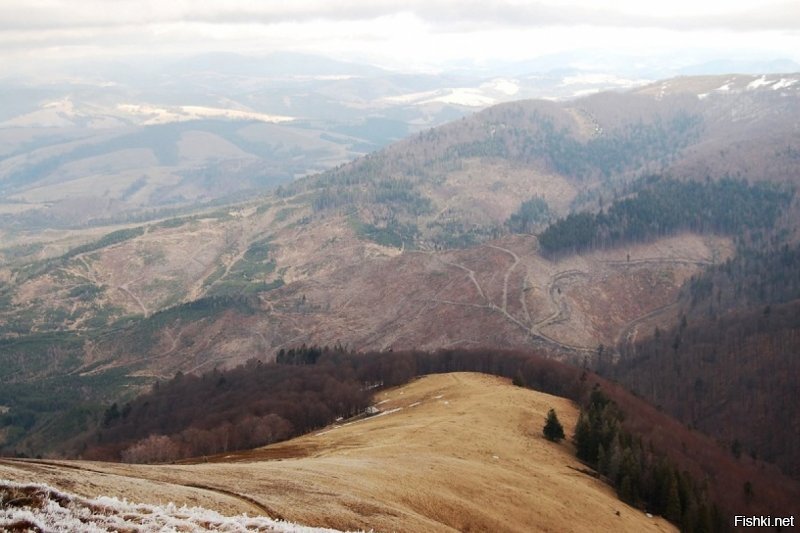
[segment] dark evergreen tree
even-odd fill
[[[562,424],[559,421],[554,409],[551,408],[548,412],[543,429],[543,434],[549,441],[558,442],[564,438],[565,436]]]

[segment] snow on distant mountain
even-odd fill
[[[792,74],[774,74],[752,75],[733,74],[725,75],[680,77],[661,81],[643,87],[638,91],[644,94],[654,94],[660,98],[670,94],[689,93],[695,94],[698,98],[703,99],[711,95],[736,94],[750,92],[765,91],[784,96],[800,93],[800,72]]]
[[[217,119],[260,121],[268,123],[277,123],[293,121],[293,117],[255,112],[248,110],[191,105],[179,106],[164,106],[148,104],[118,104],[112,107],[105,107],[82,103],[77,104],[68,97],[43,103],[38,110],[18,116],[0,123],[0,128],[15,127],[42,128],[85,127],[89,129],[105,129],[118,128],[128,125],[152,125],[212,118]]]
[[[202,106],[180,106],[169,108],[148,105],[126,104],[120,104],[117,109],[127,113],[131,116],[145,118],[143,124],[148,125],[211,118],[221,118],[235,120],[252,120],[270,123],[292,122],[293,117],[260,113],[246,110],[218,108]]]

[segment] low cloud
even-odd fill
[[[372,60],[402,69],[411,63],[427,66],[463,58],[523,58],[572,49],[623,50],[707,48],[768,51],[770,56],[800,59],[800,0],[776,0],[767,6],[756,0],[709,0],[692,4],[690,0],[659,1],[658,8],[648,9],[647,0],[602,4],[589,0],[572,0],[568,6],[553,0],[530,2],[523,0],[358,0],[309,0],[283,3],[242,0],[3,0],[0,4],[0,63],[7,75],[34,69],[48,72],[48,61],[56,63],[65,59],[79,61],[100,57],[184,55],[216,51],[256,54],[281,50],[292,50],[360,60]]]
[[[43,1],[5,0],[0,8],[0,31],[32,31],[62,29],[84,29],[119,26],[197,22],[216,24],[274,24],[284,22],[327,21],[367,21],[400,13],[410,13],[439,30],[447,31],[449,26],[545,26],[650,27],[675,30],[726,29],[736,31],[782,30],[797,31],[800,26],[800,3],[795,0],[776,3],[766,7],[755,4],[750,8],[737,11],[723,8],[700,15],[670,14],[669,5],[662,2],[647,13],[590,5],[468,0],[387,0],[327,2],[318,0],[280,4],[263,2],[255,5],[250,1],[232,0],[224,2],[175,0],[167,2],[151,0],[120,0],[113,2],[102,0]]]

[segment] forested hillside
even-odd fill
[[[699,483],[686,471],[682,472],[664,456],[646,449],[641,439],[630,433],[622,427],[625,416],[618,406],[597,388],[592,391],[582,410],[576,426],[573,439],[578,457],[589,464],[612,484],[623,501],[665,517],[685,532],[696,531],[726,531],[729,527],[728,522],[715,503],[708,500],[704,483]]]
[[[682,321],[674,327],[656,331],[638,343],[621,345],[621,364],[607,370],[628,386],[683,421],[723,440],[736,456],[749,454],[777,464],[793,477],[800,478],[800,413],[796,408],[797,391],[800,386],[800,369],[797,354],[800,350],[800,248],[784,244],[774,251],[745,248],[733,258],[709,270],[688,283],[681,300]]]
[[[743,245],[735,256],[697,276],[686,289],[684,306],[690,316],[717,316],[726,311],[737,309],[759,308],[761,305],[768,316],[769,304],[790,302],[800,297],[800,244],[777,241],[777,246],[769,244],[769,238],[761,241],[759,246]]]
[[[538,236],[543,252],[553,255],[652,240],[681,231],[691,231],[701,233],[711,232],[739,237],[744,242],[746,234],[756,234],[760,230],[772,228],[782,211],[791,200],[794,191],[768,184],[749,184],[745,182],[727,179],[711,182],[683,181],[654,177],[641,180],[630,187],[630,197],[614,201],[606,211],[573,213],[549,226]]]

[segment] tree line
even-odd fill
[[[718,438],[738,457],[760,457],[778,465],[789,475],[800,480],[800,438],[796,429],[800,423],[800,414],[794,406],[800,382],[800,369],[796,355],[800,350],[800,245],[783,243],[778,238],[768,238],[759,243],[744,243],[735,256],[691,278],[683,287],[679,299],[679,320],[675,325],[644,335],[634,344],[624,344],[618,347],[622,357],[619,364],[604,370],[677,418]]]
[[[330,364],[304,365],[265,364],[252,360],[246,364],[224,372],[216,370],[199,376],[179,374],[167,382],[157,382],[151,391],[120,407],[114,404],[105,413],[102,424],[87,444],[86,457],[145,462],[215,454],[256,447],[292,437],[329,424],[336,418],[355,416],[369,405],[370,397],[351,367],[336,367]]]
[[[598,389],[594,389],[580,414],[573,438],[578,458],[589,464],[613,486],[621,500],[635,507],[643,507],[653,514],[661,515],[685,532],[699,532],[726,531],[728,525],[722,513],[715,503],[709,501],[705,490],[690,474],[681,471],[664,456],[659,454],[622,427],[624,416],[616,403]]]

